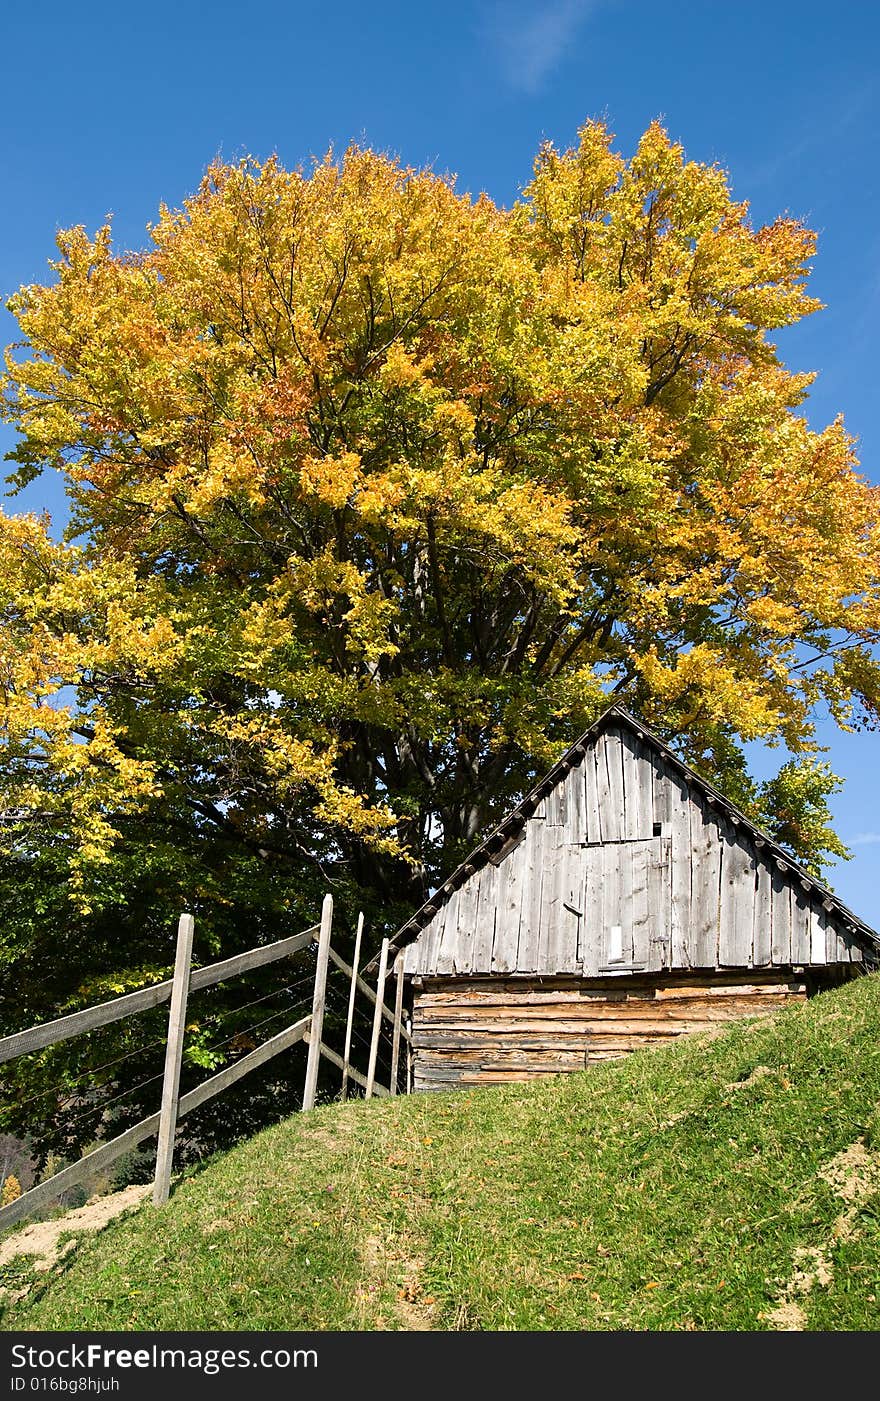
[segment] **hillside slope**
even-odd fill
[[[584,1072],[516,1087],[327,1106],[277,1125],[185,1178],[159,1213],[147,1204],[81,1244],[17,1301],[8,1288],[2,1327],[57,1329],[699,1329],[879,1329],[880,1320],[880,975],[872,975],[768,1020],[736,1024],[715,1038],[691,1038]]]

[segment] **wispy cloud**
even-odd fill
[[[880,832],[874,832],[870,831],[861,833],[850,839],[851,846],[860,846],[880,844]]]
[[[495,50],[504,76],[511,86],[530,95],[537,93],[574,39],[579,28],[599,6],[600,0],[553,0],[548,5],[537,1],[513,4],[496,4],[487,12],[485,29],[489,42]]]
[[[782,175],[796,171],[808,160],[822,159],[826,162],[844,140],[852,127],[870,118],[872,109],[876,107],[878,86],[875,78],[850,92],[846,98],[825,99],[824,106],[816,106],[812,121],[805,123],[800,112],[791,117],[787,128],[789,139],[781,132],[778,138],[782,143],[770,157],[759,164],[740,171],[737,182],[744,189],[753,190],[758,186],[775,184]]]

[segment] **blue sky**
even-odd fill
[[[174,206],[193,190],[211,157],[277,153],[290,166],[354,139],[457,175],[460,187],[509,203],[529,177],[531,160],[542,138],[569,145],[586,117],[605,116],[627,155],[650,120],[659,116],[692,158],[721,163],[759,222],[788,210],[820,232],[812,288],[827,308],[778,338],[788,366],[821,371],[807,413],[816,428],[843,412],[867,477],[880,484],[880,426],[875,389],[880,343],[880,235],[876,139],[880,118],[880,7],[863,0],[832,6],[786,0],[703,1],[569,0],[457,3],[303,3],[160,0],[140,8],[93,0],[87,7],[42,0],[40,6],[8,6],[0,22],[4,69],[4,135],[0,147],[4,216],[0,222],[0,296],[44,278],[56,228],[81,223],[93,230],[112,211],[118,247],[140,247],[161,200]],[[845,735],[824,723],[820,733],[847,788],[834,802],[838,829],[856,856],[831,874],[838,893],[864,918],[880,927],[880,885],[873,877],[880,855],[880,739],[873,734]],[[9,505],[12,509],[61,508],[58,484],[41,481]],[[756,770],[768,774],[781,756],[754,749]],[[15,323],[0,311],[0,339],[14,339]],[[12,446],[12,433],[0,426],[0,453]]]

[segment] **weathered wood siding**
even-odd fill
[[[623,984],[608,979],[588,985],[569,978],[543,982],[533,979],[466,979],[432,980],[414,990],[413,1041],[415,1090],[444,1089],[467,1084],[504,1083],[582,1069],[593,1062],[622,1056],[636,1049],[660,1046],[685,1032],[706,1031],[738,1018],[764,1014],[807,997],[805,980],[764,971],[745,982],[741,975],[716,974],[711,983],[699,975],[632,979]]]
[[[588,977],[697,969],[817,967],[862,962],[862,947],[833,912],[790,868],[780,869],[773,854],[676,769],[655,746],[622,725],[612,724],[600,734],[526,821],[518,844],[512,842],[498,861],[484,863],[450,896],[405,952],[405,972],[424,975],[507,974],[524,977],[571,974]]]

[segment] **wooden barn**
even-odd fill
[[[619,707],[612,707],[582,736],[545,777],[394,936],[391,945],[412,992],[414,1088],[423,1090],[524,1079],[583,1068],[591,1062],[663,1044],[671,1037],[782,1007],[877,965],[880,938],[642,724]]]

